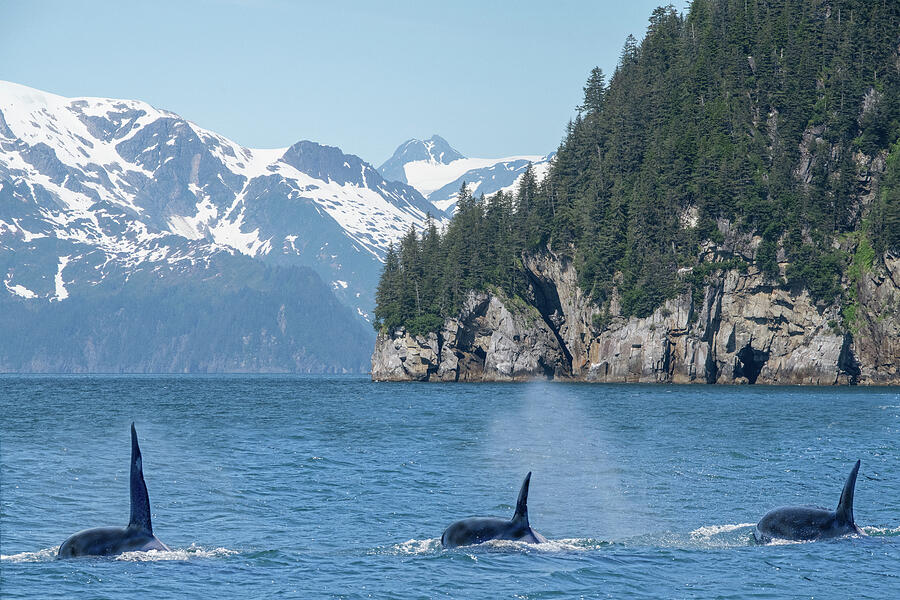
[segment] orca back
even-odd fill
[[[100,527],[82,531],[72,535],[59,547],[57,558],[71,558],[85,556],[113,556],[124,552],[137,551],[159,550],[164,551],[170,549],[153,535],[136,528],[108,527]]]
[[[845,483],[837,509],[833,511],[824,508],[809,506],[789,506],[777,508],[766,514],[756,526],[756,540],[766,544],[774,538],[803,541],[832,538],[852,533],[863,534],[855,524],[853,510],[854,491],[860,464],[859,459],[852,469]]]
[[[547,541],[543,536],[531,529],[528,518],[527,507],[527,502],[531,473],[530,471],[524,479],[518,496],[515,513],[509,521],[495,518],[471,518],[458,521],[450,525],[443,533],[441,537],[441,542],[444,547],[452,547],[476,544],[495,539],[500,540],[525,541],[532,543],[541,543]]]

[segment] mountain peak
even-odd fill
[[[456,150],[441,136],[435,134],[426,140],[410,139],[398,146],[391,158],[381,165],[378,170],[385,179],[408,183],[404,166],[409,162],[423,161],[434,164],[449,164],[454,161],[465,158],[461,153]]]
[[[30,106],[32,105],[45,106],[52,101],[66,101],[69,99],[23,85],[12,82],[0,80],[0,95],[3,99],[5,104],[14,104]]]
[[[518,179],[530,163],[534,164],[539,179],[548,171],[552,155],[520,155],[501,158],[467,158],[457,151],[441,136],[435,134],[426,140],[410,139],[399,145],[392,157],[377,169],[386,180],[406,183],[416,189],[439,209],[452,213],[459,190],[464,181],[472,193],[492,194],[502,190],[513,190]]]

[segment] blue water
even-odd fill
[[[91,598],[202,597],[229,598],[563,598],[584,597],[741,598],[898,598],[900,587],[900,389],[879,389],[542,384],[375,384],[356,378],[232,377],[20,377],[0,376],[0,594],[4,598]],[[122,557],[55,560],[56,549],[69,534],[88,527],[128,522],[129,423],[136,421],[156,533],[173,552],[128,554]],[[854,504],[857,523],[870,535],[827,542],[754,546],[751,526],[772,507],[799,502],[836,506],[845,477],[857,458],[863,460]],[[531,525],[551,541],[539,546],[505,542],[444,551],[438,542],[443,529],[455,519],[479,515],[511,516],[522,477],[533,470],[529,507]]]

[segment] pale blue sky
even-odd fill
[[[581,97],[581,89],[593,65],[613,71],[626,35],[643,37],[650,12],[661,0],[588,1],[554,0],[505,2],[473,1],[291,2],[287,0],[105,1],[0,1],[0,78],[67,96],[102,96],[140,99],[172,111],[249,147],[284,147],[304,138],[339,147],[379,166],[404,139],[440,134],[466,156],[496,157],[517,154],[543,154],[555,149]]]

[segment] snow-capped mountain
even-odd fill
[[[0,299],[18,302],[22,310],[44,310],[45,305],[83,302],[113,290],[121,291],[151,272],[171,283],[183,277],[215,295],[221,291],[209,283],[219,278],[234,289],[246,284],[266,289],[267,297],[290,297],[290,290],[278,288],[278,279],[306,282],[294,292],[299,302],[305,294],[339,322],[341,309],[318,291],[319,278],[360,322],[374,307],[374,293],[386,247],[413,226],[422,227],[429,212],[439,219],[446,217],[411,186],[386,180],[365,161],[334,148],[303,140],[286,149],[252,150],[171,113],[139,101],[96,98],[66,98],[12,83],[0,83]],[[288,336],[292,328],[280,320],[273,328]],[[286,351],[309,357],[310,347]],[[265,368],[283,370],[274,363]],[[304,268],[319,274],[302,274]]]
[[[106,267],[113,262],[129,268],[144,262],[195,260],[218,250],[234,251],[272,263],[310,266],[332,284],[341,299],[363,314],[370,312],[381,259],[389,242],[396,239],[412,225],[421,226],[427,214],[445,216],[410,186],[385,180],[374,168],[355,156],[343,154],[339,149],[304,140],[288,148],[269,150],[249,149],[171,113],[138,101],[91,98],[65,98],[11,83],[0,82],[0,184],[19,200],[0,209],[0,237],[5,247],[46,238],[73,244],[72,256],[99,249]],[[4,273],[5,289],[24,297],[55,297],[64,292],[52,286],[27,287],[21,267],[15,275]],[[64,280],[75,264],[58,266]]]
[[[525,155],[500,158],[467,158],[450,146],[448,142],[436,134],[427,140],[410,139],[400,145],[392,156],[378,169],[385,178],[409,184],[420,192],[437,207],[451,214],[455,208],[457,194],[464,181],[471,193],[489,195],[501,190],[513,190],[528,164],[532,164],[536,176],[540,181],[547,172],[554,153],[545,156]]]
[[[407,183],[416,187],[407,177],[406,166],[412,163],[423,163],[435,165],[446,165],[466,157],[451,147],[447,141],[437,135],[433,135],[430,139],[423,141],[415,139],[408,140],[399,146],[391,158],[379,167],[379,172],[387,179]]]

